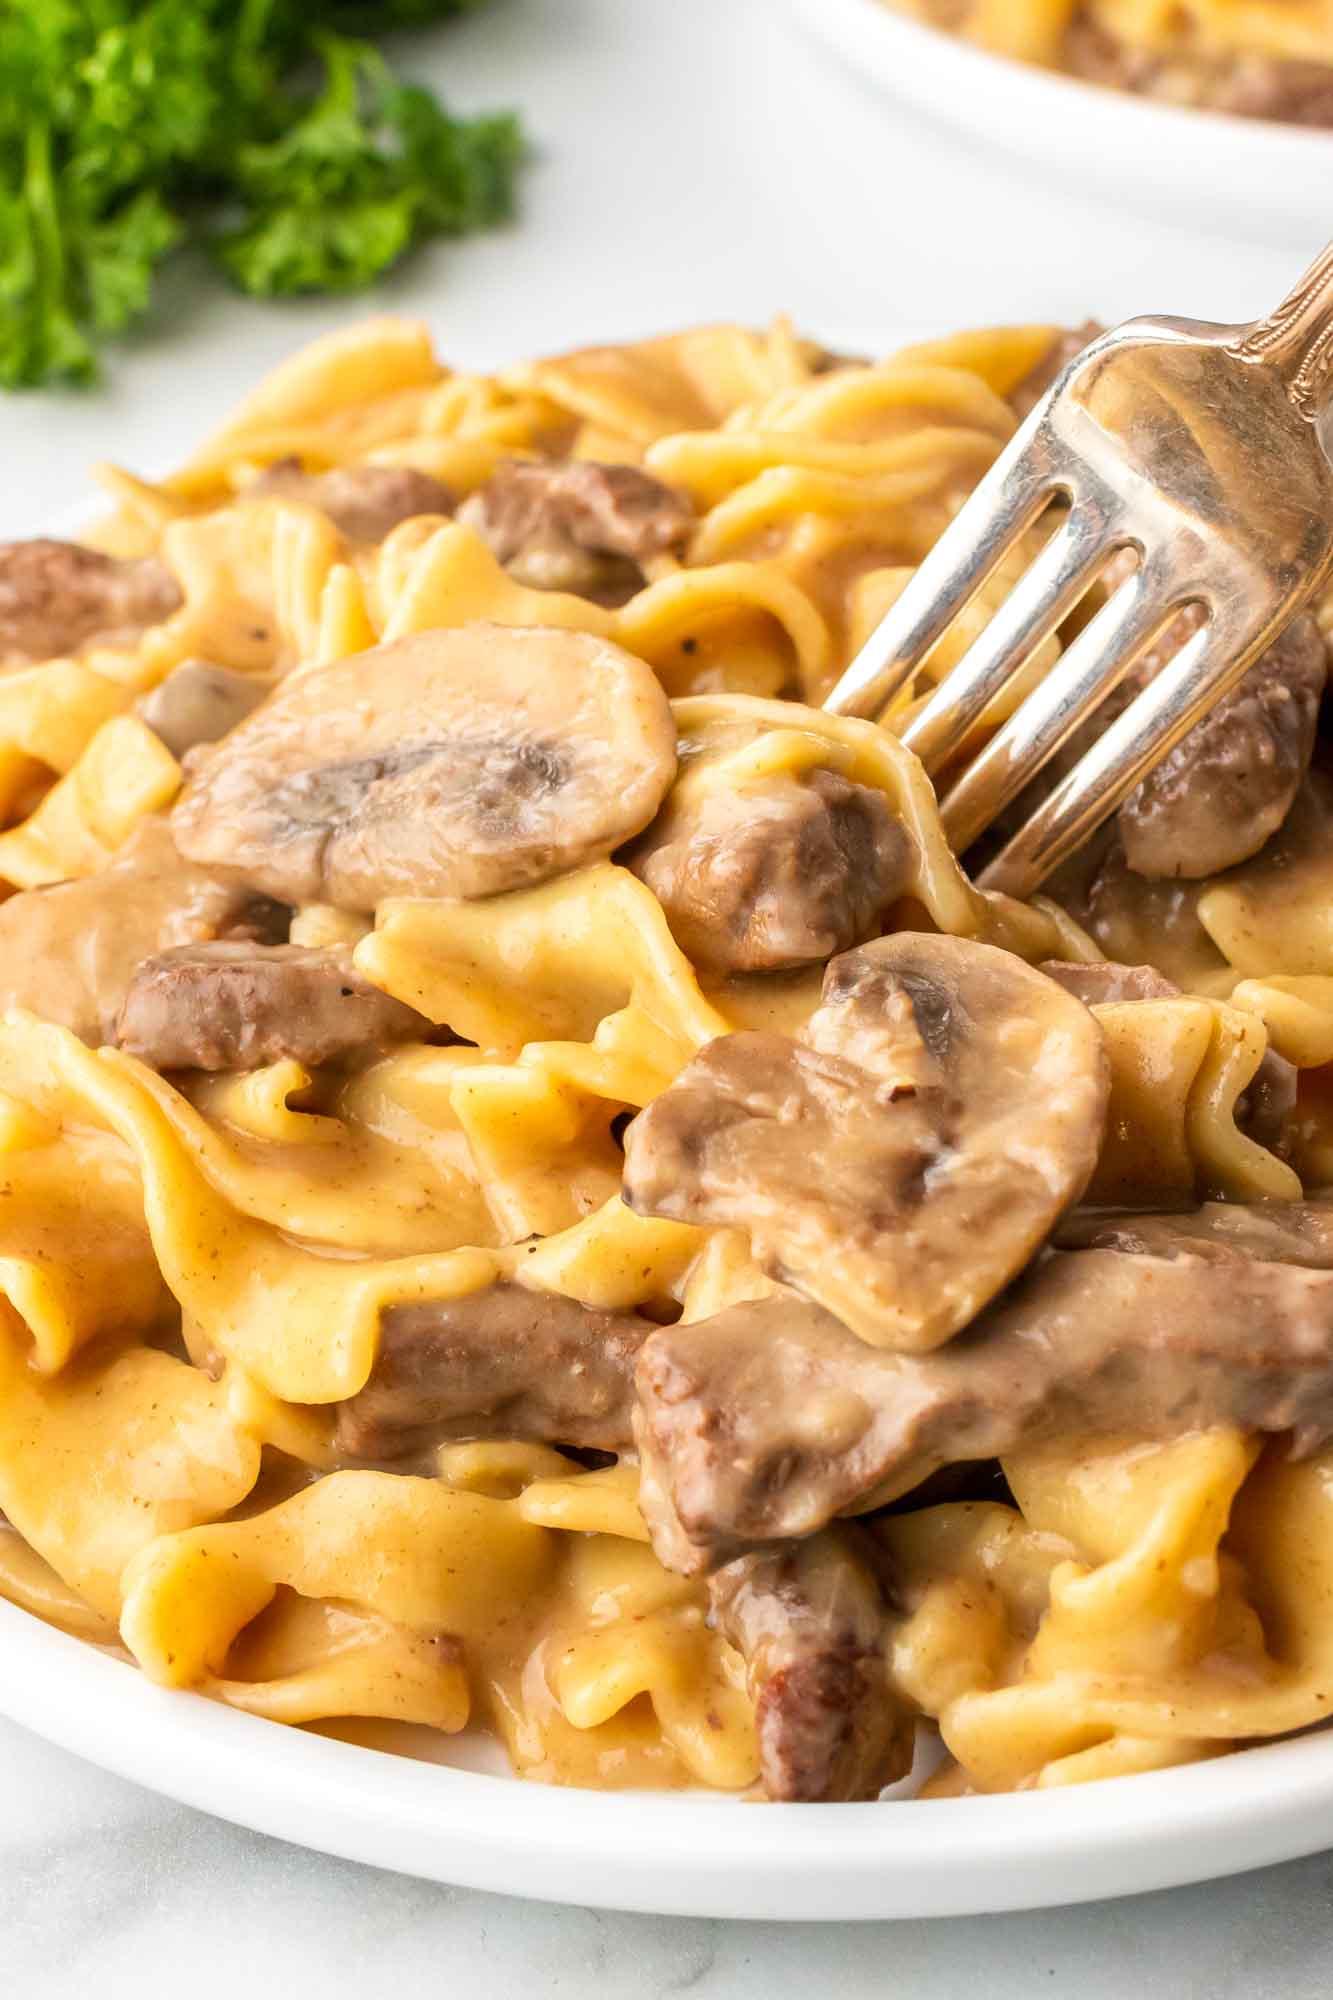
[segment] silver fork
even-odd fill
[[[1067,503],[1049,539],[985,628],[901,733],[934,776],[955,755],[1024,659],[1066,619],[1116,550],[1135,551],[1138,565],[948,790],[941,807],[946,832],[960,854],[979,836],[1154,643],[1185,604],[1199,604],[1205,621],[1061,781],[979,877],[980,885],[1024,897],[1088,837],[1154,765],[1224,696],[1333,571],[1333,465],[1321,424],[1333,387],[1333,247],[1332,243],[1271,315],[1251,324],[1221,325],[1175,318],[1138,318],[1095,340],[1061,373],[920,566],[898,600],[834,687],[824,706],[837,714],[875,715],[910,681],[942,634],[1018,540],[1053,503]]]

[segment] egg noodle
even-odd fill
[[[1333,124],[1333,7],[1328,0],[889,0],[898,10],[965,37],[996,54],[1089,77],[1181,103],[1319,125]]]
[[[319,1076],[290,1058],[242,1074],[158,1073],[21,1010],[0,1026],[0,1593],[41,1619],[133,1658],[151,1678],[281,1722],[493,1730],[521,1775],[577,1785],[751,1787],[760,1768],[745,1666],[708,1617],[707,1583],[659,1563],[638,1509],[634,1456],[610,1463],[500,1436],[439,1445],[426,1472],[372,1469],[339,1456],[333,1413],[369,1380],[387,1308],[469,1295],[502,1278],[598,1307],[699,1320],[765,1289],[741,1232],[643,1216],[621,1203],[618,1119],[651,1101],[703,1045],[735,1028],[796,1028],[816,1005],[820,976],[720,978],[692,966],[643,880],[605,859],[531,887],[466,903],[392,898],[361,922],[322,904],[296,911],[293,939],[354,945],[358,971],[460,1039],[401,1043],[366,1066]],[[184,659],[293,675],[395,638],[472,623],[558,627],[611,639],[657,672],[690,750],[677,790],[822,768],[880,792],[911,839],[914,927],[999,944],[1030,962],[1100,958],[1099,944],[1052,900],[1022,906],[977,892],[947,849],[928,780],[888,728],[825,716],[816,705],[1015,426],[1007,396],[1052,345],[1049,327],[963,334],[871,364],[836,364],[781,323],[762,334],[724,325],[480,375],[446,369],[420,325],[385,318],[324,339],[276,370],[177,474],[157,484],[108,468],[115,512],[95,539],[117,556],[163,555],[184,592],[180,608],[141,637],[15,668],[0,676],[0,876],[15,892],[95,875],[182,787],[182,768],[133,705]],[[1333,1452],[1299,1459],[1230,1428],[1165,1441],[1061,1439],[1005,1460],[1006,1497],[923,1502],[875,1519],[894,1587],[883,1673],[904,1712],[936,1722],[949,1755],[932,1793],[1052,1785],[1178,1764],[1322,1720],[1333,1697]],[[1194,891],[1179,927],[1179,995],[1097,1007],[1111,1069],[1111,1107],[1091,1202],[1286,1199],[1333,1177],[1333,1130],[1313,1077],[1283,1157],[1248,1134],[1238,1111],[1270,1045],[1307,1073],[1333,1062],[1333,860],[1316,855],[1267,895],[1263,856]],[[515,581],[468,525],[425,515],[352,552],[317,506],[245,491],[269,464],[414,466],[465,497],[506,461],[555,455],[643,466],[688,499],[696,519],[682,553],[648,558],[645,581],[617,607]],[[1191,7],[1214,30],[1308,54],[1327,7]],[[1011,581],[1012,565],[965,616],[888,721],[919,703]],[[1058,653],[1049,641],[986,719],[994,725]],[[988,13],[1057,29],[1068,8],[1031,5]]]

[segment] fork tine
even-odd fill
[[[912,675],[956,615],[971,600],[1015,540],[1034,521],[1057,489],[1036,416],[1021,428],[922,561],[898,599],[837,682],[822,706],[834,714],[876,716]]]
[[[956,851],[963,852],[1046,763],[1077,726],[1116,685],[1162,630],[1172,615],[1169,603],[1140,568],[1124,583],[959,778],[940,808],[945,830]]]
[[[1273,621],[1246,632],[1215,612],[1210,622],[1192,636],[1174,658],[1082,758],[979,879],[979,886],[1025,898],[1096,830],[1140,780],[1240,678],[1280,629]]]
[[[1059,527],[965,653],[935,689],[927,703],[902,732],[902,738],[931,773],[961,745],[979,718],[1028,656],[1048,636],[1075,605],[1112,549],[1105,523],[1095,506],[1079,503]]]

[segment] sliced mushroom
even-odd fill
[[[461,1438],[498,1435],[583,1448],[619,1450],[630,1444],[634,1360],[655,1323],[633,1312],[594,1309],[565,1296],[503,1282],[457,1298],[393,1307],[382,1316],[379,1354],[368,1384],[338,1409],[336,1444],[341,1455],[363,1461],[390,1462],[421,1457],[438,1443]]]
[[[0,662],[38,661],[74,653],[94,640],[127,640],[169,617],[183,602],[180,589],[167,566],[156,558],[119,560],[78,544],[39,538],[0,544]]]
[[[910,1350],[934,1347],[965,1325],[1019,1269],[1089,1182],[1100,1149],[1110,1080],[1100,1032],[1089,1011],[1053,981],[1004,950],[957,938],[901,933],[834,959],[802,1044],[774,1034],[740,1033],[710,1042],[626,1132],[623,1199],[641,1213],[746,1228],[763,1268],[827,1307],[866,1342]]]
[[[459,508],[457,519],[475,531],[516,579],[533,588],[566,591],[610,602],[621,601],[639,585],[644,561],[684,542],[694,521],[687,503],[662,481],[634,466],[586,461],[511,462],[505,463]]]
[[[189,863],[176,850],[164,818],[143,820],[112,863],[99,874],[17,894],[0,906],[0,1008],[23,1007],[95,1044],[110,1040],[136,967],[153,953],[217,938],[237,926],[249,927],[256,920],[255,897],[243,877]]]
[[[144,960],[134,971],[116,1026],[115,1041],[157,1070],[246,1071],[290,1057],[311,1067],[332,1064],[394,1042],[425,1038],[432,1026],[413,1009],[367,982],[351,965],[349,951],[223,940],[179,947]]]
[[[217,741],[254,710],[270,691],[271,683],[261,677],[243,674],[204,660],[187,660],[178,665],[154,688],[136,702],[136,711],[178,760],[199,745]]]
[[[628,864],[658,897],[677,941],[696,966],[719,973],[768,972],[816,963],[873,935],[884,910],[908,888],[914,858],[911,842],[883,794],[826,769],[801,778],[779,775],[737,790],[707,790],[668,807],[627,857]]]
[[[836,1515],[913,1490],[942,1464],[990,1459],[1052,1437],[1111,1436],[1166,1439],[1224,1423],[1262,1434],[1295,1431],[1299,1450],[1311,1451],[1333,1434],[1333,1204],[1213,1204],[1189,1216],[1075,1217],[1057,1239],[1079,1247],[1049,1251],[961,1337],[929,1356],[894,1356],[867,1348],[828,1313],[788,1294],[737,1306],[705,1321],[659,1329],[645,1345],[638,1363],[636,1432],[643,1460],[640,1502],[662,1560],[687,1573],[727,1559],[747,1545],[814,1533]]]
[[[888,1613],[882,1590],[855,1528],[832,1528],[808,1541],[741,1556],[714,1574],[709,1587],[711,1619],[743,1656],[754,1707],[764,1791],[774,1801],[825,1802],[871,1799],[910,1770],[913,1751],[913,1723],[889,1691],[886,1658]]]
[[[192,859],[240,866],[257,886],[291,903],[322,902],[363,911],[396,894],[472,898],[531,884],[605,855],[641,830],[657,810],[675,772],[675,733],[669,703],[648,666],[612,644],[579,632],[473,624],[459,629],[422,633],[291,678],[200,761],[172,816],[177,842]]]
[[[450,515],[454,508],[454,496],[443,483],[415,467],[374,464],[355,464],[318,474],[306,472],[297,458],[276,461],[242,494],[299,500],[322,510],[349,541],[371,544],[381,541],[402,521],[422,515]]]

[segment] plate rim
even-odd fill
[[[404,1758],[245,1714],[199,1694],[158,1687],[133,1666],[0,1600],[0,1713],[47,1740],[151,1791],[258,1832],[357,1862],[444,1883],[554,1902],[668,1915],[819,1921],[961,1916],[1074,1904],[1214,1879],[1320,1851],[1327,1846],[1333,1802],[1333,1731],[1298,1737],[1193,1764],[1086,1785],[949,1800],[817,1805],[746,1804],[729,1795],[597,1791],[540,1784]]]

